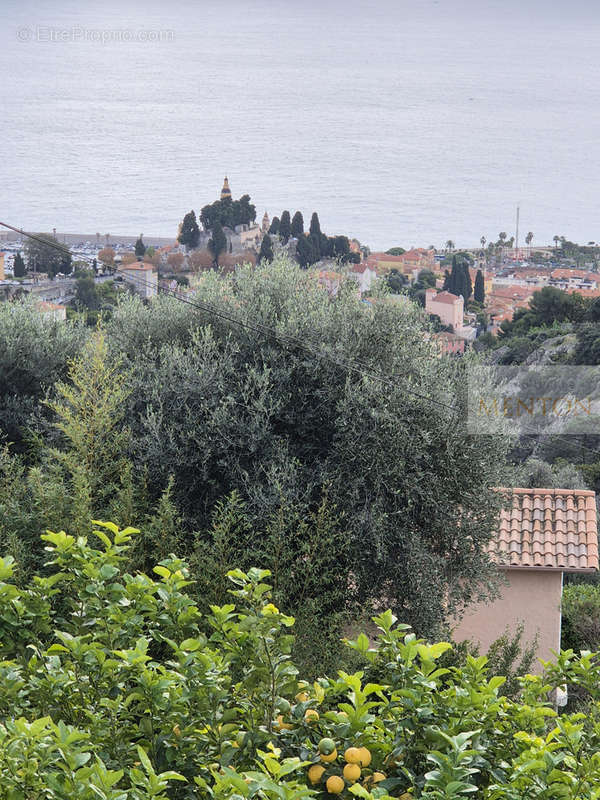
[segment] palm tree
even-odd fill
[[[454,248],[454,243],[450,238],[446,243],[446,248],[448,252],[452,252]]]
[[[498,236],[499,241],[503,244],[501,245],[503,245],[507,238],[507,233],[505,232],[500,232]]]
[[[558,242],[560,241],[560,237],[557,235],[556,234],[553,238],[553,240],[555,244],[555,249],[558,249]]]
[[[530,246],[534,236],[533,232],[529,231],[526,236],[525,239],[527,245]]]

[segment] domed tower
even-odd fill
[[[231,190],[230,189],[227,176],[225,176],[224,183],[221,192],[220,199],[223,200],[227,198],[230,199],[232,198]]]
[[[262,222],[262,232],[266,234],[268,231],[270,227],[270,220],[267,211],[265,211]]]

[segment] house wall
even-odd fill
[[[428,314],[438,315],[443,325],[451,325],[455,332],[459,330],[463,327],[463,312],[464,302],[462,297],[457,297],[455,302],[451,303],[443,302],[436,302],[435,298],[438,294],[433,290],[427,290],[425,307]]]
[[[467,639],[480,643],[482,655],[486,652],[493,641],[503,634],[507,627],[512,633],[521,620],[524,625],[524,641],[529,642],[538,634],[539,638],[537,652],[538,657],[545,660],[553,659],[553,652],[560,648],[562,577],[561,571],[547,570],[508,569],[503,572],[509,583],[500,587],[501,596],[491,604],[477,604],[471,607],[454,629],[453,637],[457,642]],[[539,662],[532,667],[532,671],[540,672]]]

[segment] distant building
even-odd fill
[[[330,270],[322,270],[318,272],[318,278],[319,284],[325,288],[331,296],[336,296],[343,278],[343,276],[338,272]]]
[[[404,274],[411,275],[416,272],[416,274],[422,270],[438,271],[439,267],[435,259],[435,251],[422,248],[414,248],[401,255],[395,256],[380,252],[371,253],[367,260],[368,264],[379,272],[385,273],[395,269]]]
[[[435,334],[434,338],[438,344],[441,353],[453,355],[464,353],[466,343],[464,338],[453,333],[447,332],[442,332]]]
[[[153,265],[149,263],[137,261],[132,263],[120,266],[117,271],[126,281],[130,283],[137,294],[144,299],[148,299],[156,296],[158,292],[158,277]]]
[[[220,199],[222,200],[227,199],[232,199],[232,194],[229,185],[227,175],[224,180],[223,186],[221,190]]]
[[[4,252],[0,252],[0,281],[6,280],[5,279],[5,254]]]
[[[39,301],[36,305],[37,310],[43,317],[57,321],[66,321],[66,306],[47,301]]]
[[[445,291],[438,293],[435,288],[426,289],[425,307],[426,312],[431,315],[437,315],[443,325],[451,326],[454,332],[458,333],[462,330],[464,322],[464,300],[461,295],[457,296]]]
[[[369,291],[373,283],[377,278],[377,272],[373,268],[369,266],[367,262],[364,262],[359,264],[355,264],[351,267],[350,272],[351,277],[358,283],[360,293],[363,294],[368,291]]]

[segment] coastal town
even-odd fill
[[[527,309],[534,293],[548,286],[589,299],[600,297],[600,247],[591,241],[581,249],[557,235],[551,245],[532,245],[533,233],[527,233],[523,247],[515,243],[515,237],[500,232],[497,242],[489,242],[482,236],[478,246],[458,249],[450,239],[441,248],[416,246],[392,248],[384,252],[373,251],[355,239],[341,236],[340,252],[319,253],[302,261],[303,245],[313,238],[316,213],[311,221],[311,233],[305,232],[302,216],[298,211],[291,223],[288,214],[289,231],[285,232],[278,216],[271,219],[266,210],[259,223],[248,195],[235,202],[226,176],[218,200],[202,209],[207,219],[195,222],[197,232],[190,244],[182,234],[182,224],[174,238],[141,235],[123,236],[97,233],[93,235],[59,233],[41,234],[69,253],[69,274],[44,272],[44,263],[27,263],[27,237],[16,230],[0,230],[0,301],[31,295],[37,302],[40,313],[65,320],[68,310],[77,311],[77,276],[87,272],[98,285],[109,281],[119,289],[128,289],[148,301],[162,290],[192,296],[201,272],[217,268],[225,274],[244,264],[254,265],[277,252],[288,254],[315,273],[321,286],[334,296],[343,282],[352,279],[365,303],[375,302],[376,287],[386,285],[389,298],[396,301],[417,300],[431,319],[443,353],[461,354],[484,334],[502,335],[502,323],[511,321],[518,309]],[[222,243],[216,256],[212,247],[213,233],[208,221],[210,208],[228,209],[239,202],[251,211],[237,224],[218,226]],[[450,273],[457,264],[468,273],[468,282],[449,288]],[[14,265],[19,261],[25,266],[20,275]],[[480,281],[479,296],[472,291]]]

